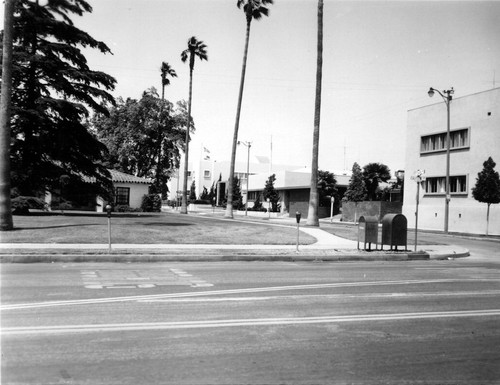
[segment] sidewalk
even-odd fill
[[[112,244],[110,249],[108,244],[45,243],[0,243],[0,263],[61,262],[135,262],[184,261],[325,261],[380,261],[389,260],[396,261],[456,258],[469,256],[469,251],[463,247],[442,245],[426,245],[419,248],[418,252],[411,251],[411,244],[406,251],[389,251],[387,246],[382,250],[369,251],[357,250],[357,242],[333,235],[319,228],[301,226],[300,231],[308,234],[316,239],[315,243],[308,245],[299,245],[298,250],[296,245],[239,245],[185,244]],[[295,223],[295,218],[270,219],[268,224],[289,226]],[[234,220],[253,220],[250,218],[240,218],[236,216]]]

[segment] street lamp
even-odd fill
[[[447,109],[447,124],[446,147],[446,163],[445,192],[446,196],[445,197],[444,232],[448,233],[449,212],[450,192],[450,185],[449,181],[450,177],[450,106],[452,99],[452,95],[454,91],[453,87],[449,90],[440,91],[431,87],[428,92],[429,97],[433,96],[435,92],[439,93],[445,102]]]
[[[250,154],[251,142],[238,141],[237,144],[241,144],[246,146],[247,148],[247,163],[246,182],[246,195],[245,212],[245,216],[247,216],[248,207],[249,189],[249,160]]]

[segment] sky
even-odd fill
[[[430,87],[444,90],[454,86],[456,98],[500,86],[500,1],[348,1],[324,0],[323,75],[319,159],[319,168],[327,171],[350,170],[354,161],[364,165],[371,162],[380,162],[389,166],[392,172],[404,168],[407,110],[443,101],[437,94],[431,100],[426,93]],[[196,61],[194,70],[192,112],[196,128],[191,148],[197,152],[202,145],[210,150],[212,159],[226,160],[230,158],[245,38],[246,21],[242,10],[237,8],[235,0],[88,0],[94,12],[73,19],[77,26],[108,45],[114,55],[85,51],[92,69],[104,71],[118,79],[114,95],[139,99],[144,90],[154,87],[161,91],[160,65],[162,61],[168,62],[179,74],[165,90],[166,98],[173,102],[188,98],[189,64],[181,62],[180,55],[192,35],[207,44],[208,61]],[[252,22],[244,94],[240,121],[239,140],[252,142],[251,154],[272,157],[272,163],[311,167],[316,67],[317,21],[317,0],[275,0],[268,17]],[[240,145],[237,158],[246,159],[246,147]],[[447,110],[443,103],[443,118]]]

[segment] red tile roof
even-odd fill
[[[153,180],[150,178],[139,177],[121,172],[114,170],[109,170],[110,173],[112,178],[112,182],[131,183],[152,184]]]

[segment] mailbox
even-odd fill
[[[386,214],[382,220],[382,249],[384,245],[389,245],[391,251],[394,246],[396,251],[398,246],[404,246],[407,250],[407,219],[404,215],[400,214]]]
[[[378,243],[378,218],[375,216],[362,216],[359,218],[358,233],[358,243],[357,248],[359,249],[360,242],[364,244],[363,249],[366,250],[366,243],[370,244],[368,250],[371,250],[371,244],[375,243],[377,249]]]

